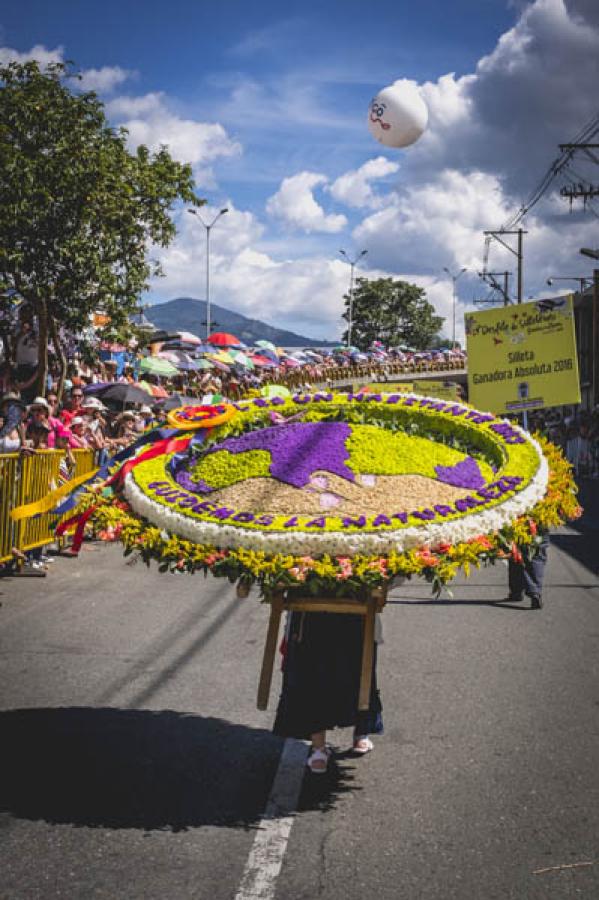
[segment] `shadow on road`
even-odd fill
[[[171,711],[125,710],[110,708],[47,708],[0,711],[0,811],[17,818],[92,827],[182,830],[202,826],[249,827],[262,817],[280,756],[283,741],[266,730],[231,724],[227,721]],[[309,798],[303,809],[332,809],[339,795],[350,790],[351,775],[337,765],[334,776]]]

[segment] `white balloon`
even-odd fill
[[[380,91],[370,103],[368,125],[371,133],[378,141],[386,146],[398,148],[409,146],[419,139],[426,128],[428,120],[428,110],[417,88],[411,83],[404,80],[387,87]]]

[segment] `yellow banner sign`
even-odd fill
[[[573,311],[573,297],[562,297],[469,313],[465,317],[467,345],[469,402],[476,408],[498,413],[517,413],[522,411],[581,402]]]

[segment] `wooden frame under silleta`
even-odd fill
[[[267,709],[272,679],[275,655],[278,644],[281,617],[283,612],[292,611],[319,613],[330,613],[359,615],[364,617],[360,686],[358,708],[365,711],[369,708],[372,677],[374,646],[375,616],[381,612],[387,600],[387,588],[377,588],[372,590],[366,599],[319,597],[303,596],[297,591],[277,592],[267,601],[270,605],[270,614],[265,644],[257,697],[257,707],[261,710]]]

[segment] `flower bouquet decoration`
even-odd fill
[[[168,426],[147,434],[113,466],[108,479],[85,489],[78,501],[102,539],[122,541],[126,554],[137,553],[147,564],[156,559],[161,572],[210,572],[246,587],[257,582],[264,597],[295,587],[313,595],[363,597],[379,587],[387,587],[395,577],[423,576],[437,593],[461,571],[500,559],[534,552],[542,532],[580,514],[571,470],[558,449],[494,414],[480,412],[463,403],[447,402],[410,393],[370,394],[319,394],[249,399],[216,407],[188,407],[170,414]]]

